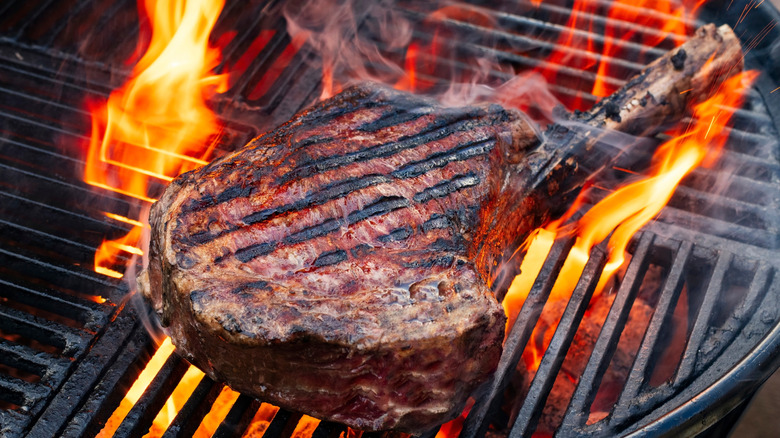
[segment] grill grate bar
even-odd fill
[[[223,385],[217,384],[207,376],[203,376],[201,380],[164,433],[163,438],[186,437],[192,437],[202,421],[219,395]]]
[[[282,409],[280,409],[275,415],[265,432],[263,436],[265,437],[278,438],[290,438],[303,414],[292,412]]]
[[[646,65],[630,61],[644,54],[650,55],[655,58],[664,55],[665,50],[630,42],[618,42],[616,47],[630,49],[630,54],[624,58],[603,55],[602,53],[579,50],[574,48],[561,46],[556,42],[513,33],[499,29],[493,29],[448,18],[440,21],[455,29],[457,33],[466,33],[470,35],[482,34],[505,41],[512,46],[526,47],[532,50],[552,51],[557,50],[568,53],[572,58],[571,63],[586,63],[608,61],[611,67],[618,66],[628,70],[639,71]],[[526,19],[522,23],[540,27],[531,30],[530,35],[535,31],[544,31],[555,30],[561,32],[565,32],[564,28],[559,26],[553,27],[548,24],[531,19]],[[504,55],[509,55],[508,51],[471,43],[466,46],[481,51],[488,50],[501,58]],[[605,38],[599,34],[576,30],[575,34],[585,36],[600,44],[604,44]],[[443,38],[439,34],[437,41],[454,47],[463,48],[463,42],[457,39]],[[424,40],[432,39],[434,36],[425,31],[412,33],[415,37]],[[411,13],[418,22],[424,21],[425,15],[419,13]],[[563,64],[551,64],[558,67]]]
[[[244,51],[247,50],[252,41],[258,36],[257,33],[261,28],[261,24],[263,20],[268,18],[268,10],[275,7],[279,0],[271,0],[268,4],[264,6],[260,12],[253,15],[254,19],[249,23],[241,27],[246,30],[240,33],[230,41],[230,43],[222,51],[222,63],[217,67],[216,71],[222,71],[230,60],[236,61]],[[284,27],[282,25],[282,31],[285,32]]]
[[[117,438],[141,436],[147,432],[152,424],[155,417],[161,409],[187,370],[190,365],[176,354],[172,354],[167,360],[139,399],[125,417],[113,436]]]
[[[780,246],[780,239],[776,234],[716,219],[711,218],[675,208],[669,207],[661,212],[653,226],[660,225],[659,222],[677,230],[686,235],[696,235],[698,239],[708,239],[715,238],[728,239],[732,246],[737,242],[752,245],[754,249],[761,248],[772,249]]]
[[[102,325],[102,320],[105,316],[105,307],[96,303],[57,293],[53,291],[41,291],[18,285],[0,278],[0,296],[54,313],[61,315],[82,323],[88,329],[93,325]]]
[[[63,181],[5,165],[0,163],[0,169],[5,169],[4,176],[8,175],[12,172],[17,173],[23,177],[15,176],[12,178],[17,181],[23,181],[27,177],[32,177],[33,180],[39,180],[38,184],[43,184],[47,187],[60,187],[58,194],[66,193],[78,197],[83,200],[92,200],[97,201],[93,192],[98,189],[91,189],[87,187],[85,183],[79,184],[73,184]],[[6,192],[0,190],[0,196],[7,197],[24,203],[33,208],[41,208],[55,212],[65,217],[71,217],[101,228],[114,228],[120,230],[128,230],[127,225],[106,224],[104,220],[100,220],[80,212],[69,209],[63,208]],[[120,195],[114,193],[107,190],[101,190],[100,198],[107,200],[116,201]],[[60,195],[58,199],[63,198]],[[51,191],[58,190],[55,188]]]
[[[288,118],[305,106],[316,100],[316,96],[312,98],[313,91],[319,88],[320,73],[316,69],[308,68],[312,57],[311,52],[302,48],[276,80],[271,88],[258,100],[264,108],[273,108],[272,112],[280,118]],[[299,100],[287,99],[288,94],[306,97]],[[304,91],[298,91],[302,86]]]
[[[743,300],[737,306],[720,327],[715,327],[718,331],[719,336],[706,338],[702,344],[700,352],[701,357],[699,362],[696,366],[698,373],[700,367],[709,363],[723,351],[734,339],[744,323],[756,309],[760,297],[765,295],[771,281],[772,269],[768,263],[761,261],[753,271],[755,272]],[[725,301],[721,300],[720,305],[729,305]],[[727,273],[726,278],[731,277]],[[735,262],[740,261],[735,258]]]
[[[89,333],[54,322],[42,319],[24,312],[5,307],[0,307],[0,329],[7,333],[15,333],[37,341],[45,345],[50,345],[62,349],[62,356],[72,357],[85,349],[91,337]]]
[[[36,259],[17,253],[10,252],[0,248],[0,255],[9,257],[30,265],[30,268],[41,272],[50,271],[48,274],[53,275],[57,275],[69,277],[75,280],[84,280],[104,286],[107,288],[113,288],[116,284],[115,282],[97,274],[90,270],[85,270],[79,266],[74,266],[62,267]]]
[[[86,124],[81,122],[89,118],[89,112],[71,104],[65,104],[58,100],[48,99],[28,93],[14,90],[10,90],[4,87],[0,87],[0,96],[4,95],[3,100],[5,107],[10,108],[17,112],[25,112],[33,116],[36,121],[41,119],[46,120],[46,124],[50,125],[67,123],[67,121],[61,119],[63,110],[85,116],[84,119],[80,119],[78,123],[71,123],[72,125],[83,128]]]
[[[76,143],[87,144],[90,138],[81,132],[75,132],[62,127],[57,126],[53,124],[42,122],[35,119],[0,111],[0,116],[6,119],[32,126],[45,132],[50,131],[59,134],[68,136],[77,139]]]
[[[107,11],[101,16],[97,20],[89,29],[93,36],[106,34],[103,30],[119,13],[125,7],[126,1],[115,1],[113,2],[109,2],[110,5]],[[119,41],[115,41],[121,44],[113,44],[114,48],[123,46],[131,37],[137,36],[138,26],[134,26],[130,28],[136,30],[132,31],[119,33],[120,37]],[[113,58],[108,61],[109,64],[116,65],[120,65],[124,58],[116,59]],[[113,52],[114,56],[121,53],[121,51]],[[120,36],[124,34],[124,39]],[[112,31],[109,33],[113,33],[117,31]]]
[[[63,436],[95,436],[126,394],[121,389],[127,390],[151,356],[152,344],[146,329],[138,321],[139,315],[126,306],[106,329],[57,394],[47,408],[46,422],[36,422],[29,436],[57,436],[63,427]]]
[[[51,47],[57,38],[61,36],[61,34],[69,24],[74,22],[74,19],[92,0],[79,0],[75,5],[68,9],[66,16],[56,21],[53,26],[47,34],[47,37],[41,38],[40,45],[44,47]]]
[[[212,438],[228,438],[242,435],[250,424],[255,414],[261,406],[261,402],[251,397],[244,395],[240,395],[236,400],[223,421],[212,436]]]
[[[47,249],[66,252],[69,259],[79,261],[85,259],[72,253],[83,253],[87,255],[93,254],[96,248],[95,246],[82,243],[47,233],[34,228],[30,228],[17,224],[2,220],[0,222],[3,227],[0,235],[11,234],[16,234],[30,239],[24,239],[33,241],[34,245],[38,245],[42,242],[54,243],[54,242],[65,245],[56,245],[56,248],[50,247]]]
[[[670,203],[672,207],[687,211],[696,212],[701,215],[717,219],[725,220],[731,223],[762,230],[772,230],[771,224],[764,219],[770,217],[770,208],[766,205],[758,205],[753,202],[746,202],[739,199],[731,198],[715,193],[708,192],[689,187],[683,185],[678,187]]]
[[[700,168],[693,171],[687,178],[682,181],[682,186],[698,191],[704,192],[703,188],[710,187],[710,192],[706,192],[712,195],[723,198],[724,202],[735,200],[752,205],[758,205],[765,206],[775,203],[771,195],[773,187],[772,184],[764,180],[738,174],[733,174],[729,176],[729,185],[722,190],[713,191],[712,188],[717,186],[720,182],[721,173],[708,168]],[[746,197],[745,194],[750,194],[750,197]]]
[[[634,364],[614,409],[611,419],[619,422],[626,418],[628,414],[627,410],[639,394],[640,387],[645,380],[649,364],[662,330],[678,299],[682,290],[687,265],[692,253],[693,247],[692,242],[682,242],[674,253],[671,267],[652,316],[634,362]]]
[[[650,261],[649,256],[655,236],[651,233],[643,232],[639,240],[609,313],[603,325],[590,357],[576,387],[562,421],[561,428],[568,430],[575,430],[585,425],[588,415],[589,408],[596,394],[603,376],[617,347],[619,340],[642,281],[644,272]]]
[[[40,376],[42,384],[47,384],[53,381],[59,381],[71,363],[69,359],[52,355],[30,347],[10,342],[0,337],[0,362],[10,367],[16,368]]]
[[[17,1],[11,0],[7,0],[9,1],[6,1],[4,7],[0,7],[0,16],[1,16],[5,17],[9,9],[11,9],[16,3],[20,3]]]
[[[30,412],[36,413],[40,408],[39,403],[47,398],[51,392],[51,388],[39,383],[32,383],[4,374],[0,374],[0,399],[19,406]]]
[[[753,156],[735,151],[725,149],[719,159],[719,164],[718,168],[723,169],[723,168],[734,169],[735,175],[744,176],[759,181],[771,183],[780,179],[780,166],[771,162],[764,158]]]
[[[235,97],[243,95],[246,95],[248,87],[253,80],[258,80],[271,66],[285,48],[291,41],[289,35],[285,32],[283,22],[274,27],[276,31],[269,42],[265,46],[261,52],[250,64],[237,82],[231,87],[231,91]]]
[[[311,437],[312,438],[338,438],[342,433],[346,433],[347,429],[345,426],[336,423],[325,421],[321,421],[317,426]]]
[[[77,107],[76,102],[81,102],[86,94],[90,94],[107,98],[112,90],[106,82],[92,81],[85,77],[83,69],[76,72],[72,72],[66,69],[59,70],[55,67],[42,61],[34,68],[28,65],[20,64],[15,59],[7,57],[0,66],[0,71],[3,79],[9,78],[8,83],[16,83],[21,80],[21,88],[25,90],[26,94],[35,95],[39,93],[56,91],[58,100],[64,102],[71,102],[70,108]],[[49,87],[40,87],[41,83],[49,84]],[[17,79],[12,82],[10,78]]]
[[[724,278],[731,263],[733,256],[731,253],[721,253],[718,258],[713,272],[709,279],[709,283],[706,290],[702,303],[696,316],[694,326],[687,343],[685,351],[674,382],[674,386],[681,386],[686,384],[688,380],[693,377],[693,373],[699,358],[699,352],[716,305],[719,301],[718,297],[723,290]]]
[[[516,319],[515,323],[506,338],[504,352],[501,357],[496,371],[488,384],[488,389],[483,396],[477,400],[465,420],[461,434],[461,438],[483,436],[487,429],[491,413],[498,409],[501,401],[501,394],[508,384],[514,372],[547,300],[553,285],[573,243],[572,239],[556,241],[550,251]]]
[[[632,27],[637,26],[641,27],[643,33],[661,38],[666,37],[671,38],[677,42],[683,42],[686,38],[675,35],[670,35],[657,29],[646,26],[638,25],[634,22],[623,20],[619,17],[614,17],[610,19],[602,15],[579,11],[578,16],[583,17],[583,22],[592,23],[599,27],[606,27],[607,24],[614,22],[620,22]],[[682,23],[689,26],[694,26],[698,23],[692,20],[682,20],[680,17],[645,8],[637,7],[623,3],[621,3],[622,8],[632,9],[641,15],[646,16],[651,16],[668,21],[678,20]],[[569,9],[547,2],[540,2],[538,8],[543,11],[556,13],[567,17],[573,12]],[[510,14],[503,14],[509,19],[522,19],[523,17]],[[599,2],[604,7],[608,7],[612,5],[607,2]]]
[[[29,25],[33,23],[41,16],[48,11],[52,4],[53,4],[58,0],[45,0],[43,3],[33,10],[33,13],[26,18],[21,26],[17,28],[15,35],[15,39],[20,39],[29,26]]]
[[[590,258],[586,264],[555,331],[549,345],[546,350],[516,419],[509,433],[508,438],[518,438],[532,434],[536,426],[536,422],[541,414],[544,404],[557,376],[567,351],[571,343],[598,281],[599,275],[606,261],[606,254],[600,247],[596,247],[591,252]]]

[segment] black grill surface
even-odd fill
[[[93,254],[103,239],[122,236],[130,226],[104,215],[104,211],[136,219],[146,205],[132,198],[86,185],[81,179],[91,123],[84,102],[105,97],[127,77],[138,38],[144,38],[134,1],[84,0],[9,0],[0,5],[0,385],[0,436],[94,436],[103,426],[156,349],[123,282],[93,272]],[[757,386],[777,368],[780,343],[780,150],[778,146],[780,113],[780,32],[774,26],[780,16],[767,2],[712,2],[704,6],[699,21],[732,24],[744,44],[747,66],[763,72],[744,105],[734,116],[725,152],[715,167],[697,170],[685,180],[661,215],[634,238],[629,262],[588,361],[565,408],[558,436],[699,433],[748,399]],[[293,44],[280,13],[281,1],[229,1],[212,35],[212,42],[224,48],[221,71],[233,71],[232,88],[211,103],[226,125],[216,155],[231,150],[319,97],[322,72],[317,54]],[[542,67],[563,67],[551,90],[570,108],[591,106],[598,99],[589,94],[595,73],[587,68],[549,65],[548,57],[567,21],[571,4],[564,1],[481,6],[480,13],[491,18],[492,27],[453,15],[441,22],[437,43],[458,53],[434,60],[424,79],[442,88],[453,75],[466,80],[475,66],[464,60],[489,54],[508,68],[491,72],[489,80],[506,80],[515,72]],[[554,245],[508,339],[498,372],[475,402],[464,422],[462,436],[483,436],[486,432],[525,437],[534,431],[586,310],[605,260],[603,249],[596,247],[538,369],[513,413],[508,412],[505,393],[572,240],[563,238]],[[658,288],[650,296],[654,308],[628,376],[610,411],[590,421],[591,405],[613,357],[643,280],[659,272]],[[116,436],[143,436],[189,365],[173,354],[118,428]],[[208,411],[223,386],[204,377],[168,429],[166,436],[190,436]],[[618,86],[648,62],[675,45],[669,37],[656,48],[627,46],[608,82]],[[659,383],[651,381],[668,341],[672,317],[682,309],[686,316],[685,341],[673,372]],[[414,42],[429,43],[433,36],[426,20],[437,7],[416,2],[381,3],[412,24]],[[241,436],[262,404],[240,395],[213,436]],[[266,437],[290,436],[302,415],[280,410],[267,427]],[[594,0],[592,35],[599,53],[608,3]],[[372,40],[380,15],[370,9],[360,16],[357,38]],[[313,435],[332,438],[346,431],[343,426],[322,421]],[[405,48],[380,47],[388,57],[403,65]],[[659,32],[633,23],[619,23],[644,35]],[[594,191],[591,204],[604,194]]]

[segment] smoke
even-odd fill
[[[165,339],[167,335],[158,318],[149,304],[143,297],[138,284],[138,276],[141,272],[139,268],[147,267],[149,262],[148,258],[150,242],[151,229],[149,225],[149,214],[151,205],[145,205],[140,214],[139,220],[143,223],[141,238],[139,243],[143,252],[143,256],[133,255],[127,263],[123,279],[122,279],[127,286],[129,292],[125,295],[123,305],[130,306],[133,308],[139,319],[157,345],[160,345]]]
[[[505,36],[493,15],[475,6],[449,2],[438,3],[436,10],[420,4],[399,6],[392,1],[360,2],[346,0],[303,0],[284,4],[283,11],[292,40],[305,41],[315,51],[323,74],[321,98],[326,98],[355,83],[369,81],[436,98],[443,106],[463,106],[483,102],[494,102],[526,112],[538,122],[548,122],[556,119],[554,109],[561,106],[542,76],[530,71],[518,74],[513,67],[497,58],[501,54],[531,50],[527,42],[520,43]]]
[[[384,2],[354,2],[339,0],[306,0],[286,3],[283,8],[283,14],[287,21],[288,31],[293,40],[305,40],[320,57],[323,71],[323,83],[322,98],[329,97],[354,81],[367,80],[383,83],[391,83],[403,74],[403,69],[383,51],[405,47],[411,42],[412,32],[410,23]],[[358,23],[370,22],[373,36],[377,41],[371,41],[362,34]]]

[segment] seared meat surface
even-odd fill
[[[180,352],[212,377],[229,382],[234,389],[289,408],[363,429],[423,430],[459,414],[469,393],[494,370],[501,353],[505,316],[489,287],[489,269],[499,238],[494,232],[497,203],[517,167],[510,162],[522,156],[522,149],[536,142],[536,132],[521,114],[495,106],[443,108],[427,100],[377,86],[365,85],[352,88],[294,117],[290,122],[250,143],[248,147],[176,179],[153,209],[150,221],[154,230],[149,269],[150,297]]]

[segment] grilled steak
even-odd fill
[[[509,172],[508,157],[520,155],[515,139],[536,139],[533,129],[520,114],[497,106],[445,109],[430,102],[379,86],[358,86],[300,114],[280,128],[253,141],[248,147],[177,179],[153,209],[151,219],[155,232],[151,253],[150,274],[152,284],[162,286],[162,319],[188,360],[239,390],[287,407],[361,428],[414,430],[432,426],[458,412],[470,391],[493,371],[500,356],[505,317],[488,286],[487,270],[473,263],[492,221],[494,206]]]
[[[471,391],[491,374],[500,358],[505,317],[489,286],[497,264],[518,239],[563,208],[589,172],[610,159],[599,154],[597,129],[552,128],[540,145],[536,129],[519,113],[496,105],[446,109],[431,101],[374,85],[361,84],[296,115],[290,121],[238,151],[175,179],[152,209],[149,267],[139,278],[141,289],[167,328],[179,352],[213,378],[226,381],[235,389],[281,406],[366,430],[394,429],[411,432],[424,430],[458,415]],[[591,125],[645,132],[668,117],[677,117],[685,106],[675,104],[698,93],[679,94],[677,86],[693,83],[705,90],[724,77],[716,66],[705,69],[691,55],[681,69],[665,58],[648,68],[643,77],[673,77],[667,88],[633,85],[580,118]],[[712,55],[717,59],[735,39],[712,26],[699,34],[715,47],[700,56],[705,60]],[[641,107],[627,104],[650,90],[654,98]],[[733,56],[722,62],[733,66]]]

